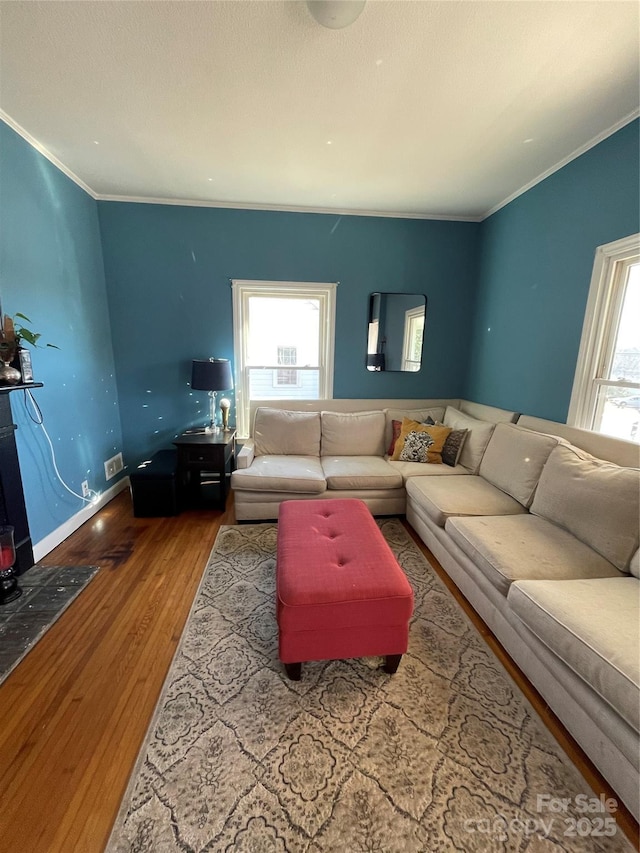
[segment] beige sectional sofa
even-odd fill
[[[639,447],[539,419],[521,417],[516,425],[496,425],[476,478],[414,478],[407,482],[406,518],[562,722],[634,814],[639,817],[640,711],[640,570],[639,543],[640,494]],[[581,448],[582,443],[592,451],[600,449],[616,460],[595,457]]]
[[[253,437],[239,453],[239,468],[232,476],[238,520],[276,518],[280,500],[355,496],[365,500],[374,514],[406,514],[407,520],[636,818],[640,817],[640,558],[639,553],[640,455],[637,445],[547,421],[461,400],[331,400],[257,405]],[[390,461],[386,453],[391,438],[393,421],[406,417],[421,421],[428,417],[468,432],[457,466]]]
[[[416,475],[465,475],[476,472],[496,421],[515,421],[517,413],[461,400],[348,400],[285,401],[254,403],[251,412],[252,434],[238,454],[236,471],[232,474],[231,483],[234,492],[236,517],[239,521],[276,519],[280,502],[291,499],[361,498],[375,515],[404,515],[406,501],[405,480]],[[460,463],[454,467],[388,460],[386,452],[391,441],[393,421],[405,416],[421,421],[428,417],[456,428],[473,426],[462,449]]]

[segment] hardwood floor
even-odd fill
[[[43,560],[43,564],[97,564],[102,570],[0,687],[0,706],[3,710],[0,728],[0,849],[7,853],[100,853],[104,848],[133,764],[150,719],[220,524],[234,523],[233,512],[190,511],[173,518],[135,519],[132,514],[129,492],[124,491]]]
[[[123,492],[41,562],[45,564],[97,564],[102,570],[0,687],[0,849],[5,853],[102,853],[191,606],[199,582],[220,525],[236,523],[230,497],[226,512],[188,511],[174,518],[136,519],[132,515],[129,493]],[[489,633],[485,625],[470,611],[479,629],[596,791],[614,795]],[[621,810],[617,816],[620,825],[637,846],[638,826],[628,812]],[[462,604],[470,609],[429,552],[413,535],[423,551]]]

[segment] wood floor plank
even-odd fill
[[[100,565],[99,573],[0,688],[0,850],[7,853],[103,853],[141,743],[146,732],[220,524],[235,523],[232,495],[226,512],[190,511],[169,519],[133,519],[129,492],[123,492],[46,558],[45,565]],[[614,795],[458,591],[431,554],[407,525],[407,529],[551,730],[595,789]],[[621,809],[616,818],[627,835],[637,843],[638,826],[626,810]]]

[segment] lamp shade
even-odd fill
[[[369,369],[376,370],[380,371],[385,370],[385,357],[384,353],[376,353],[372,354],[367,354],[367,366]]]
[[[192,370],[191,387],[195,390],[218,391],[233,389],[233,380],[230,361],[227,359],[211,359],[207,360],[192,360]]]

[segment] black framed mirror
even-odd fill
[[[421,368],[427,300],[425,294],[411,293],[393,293],[375,292],[370,295],[366,365],[369,371],[379,372],[383,371],[416,372]]]

